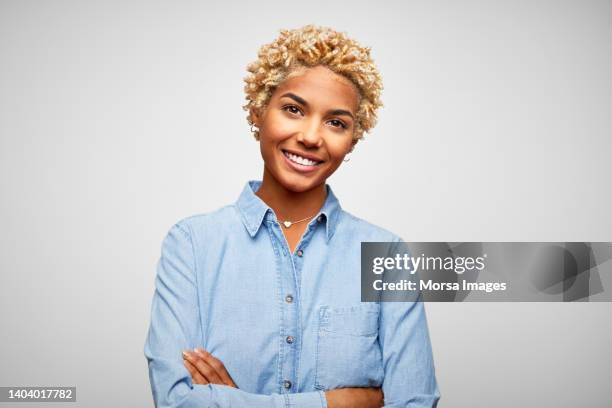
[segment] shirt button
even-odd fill
[[[290,381],[286,380],[283,383],[284,388],[287,389],[291,388],[292,384]]]
[[[303,255],[303,251],[301,249],[297,251],[297,255],[300,257],[304,256]]]
[[[288,344],[292,344],[294,341],[294,337],[292,336],[288,336],[286,337],[286,341]]]
[[[317,216],[317,221],[320,222],[322,222],[323,218],[324,217],[320,216],[318,218]]]
[[[293,296],[289,294],[290,295],[286,295],[285,300],[288,303],[292,303],[293,301]]]

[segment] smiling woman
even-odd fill
[[[163,242],[152,305],[151,322],[144,348],[156,407],[375,407],[386,406],[435,407],[439,398],[423,303],[360,303],[360,242],[375,241],[401,241],[396,235],[345,212],[327,182],[366,131],[374,127],[382,83],[368,51],[346,35],[328,28],[309,25],[297,30],[284,30],[274,42],[261,48],[258,60],[250,65],[245,88],[249,123],[257,128],[253,135],[259,142],[264,165],[262,181],[248,181],[236,203],[211,213],[194,215],[181,220],[172,227]]]
[[[353,112],[357,109],[359,94],[355,86],[347,79],[340,76],[324,66],[318,66],[311,68],[303,68],[296,71],[277,88],[263,114],[254,113],[253,123],[259,127],[259,138],[262,156],[265,164],[264,177],[264,186],[268,185],[265,178],[272,178],[287,186],[293,191],[307,191],[316,187],[323,188],[325,181],[340,165],[345,156],[353,147],[357,140],[352,137],[354,129]]]
[[[304,215],[313,214],[320,208],[326,195],[325,182],[336,170],[358,141],[353,137],[355,126],[353,119],[359,103],[359,92],[350,81],[321,65],[309,68],[295,69],[273,94],[263,113],[253,112],[253,122],[259,129],[259,141],[264,164],[263,184],[256,194],[265,202],[270,203],[282,222],[294,223]],[[295,228],[285,233],[292,253],[304,229]],[[287,201],[292,200],[294,204],[285,209]]]

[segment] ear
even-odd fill
[[[250,108],[250,116],[251,120],[255,126],[260,127],[260,120],[261,120],[259,112],[256,108]]]
[[[351,147],[348,153],[352,153],[354,149],[358,142],[358,139],[353,139],[352,142]]]

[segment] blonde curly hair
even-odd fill
[[[355,140],[363,139],[363,132],[368,132],[376,125],[376,110],[383,106],[379,96],[383,88],[382,79],[370,55],[371,47],[363,47],[344,33],[336,31],[332,28],[312,25],[307,25],[301,28],[292,30],[281,30],[279,37],[272,42],[261,47],[258,53],[258,59],[247,66],[249,73],[244,79],[247,104],[242,107],[248,111],[247,122],[253,126],[250,110],[253,109],[258,112],[266,107],[274,91],[295,68],[322,65],[347,78],[358,87],[360,99],[353,136]],[[255,139],[259,141],[259,131],[253,131]]]

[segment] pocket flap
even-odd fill
[[[364,303],[364,304],[348,307],[334,307],[322,306],[320,309],[320,329],[327,332],[360,336],[368,336],[377,334],[378,330],[379,320],[380,305],[376,303]]]

